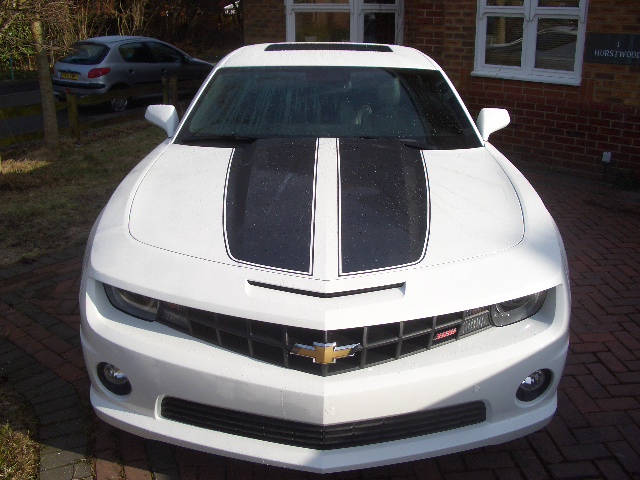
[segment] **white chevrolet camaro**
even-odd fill
[[[101,419],[124,430],[146,437],[228,457],[316,472],[333,472],[403,462],[503,442],[546,426],[557,408],[556,392],[568,350],[570,298],[567,263],[559,230],[533,188],[518,170],[486,140],[491,133],[509,124],[509,115],[502,109],[482,109],[475,124],[448,78],[434,61],[420,52],[406,47],[362,44],[283,44],[241,47],[218,63],[180,122],[173,106],[149,106],[145,117],[166,130],[168,137],[123,180],[96,222],[87,245],[80,298],[82,346],[91,382],[91,402]]]

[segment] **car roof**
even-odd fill
[[[89,42],[106,44],[110,46],[118,44],[129,41],[159,41],[153,38],[140,36],[133,36],[113,35],[111,36],[102,36],[90,38],[81,41],[77,43]]]
[[[272,44],[260,44],[243,47],[231,53],[220,62],[219,67],[278,66],[359,66],[390,68],[413,68],[433,70],[441,70],[434,60],[423,53],[413,48],[394,45],[351,43],[274,43]]]

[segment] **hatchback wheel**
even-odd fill
[[[130,101],[130,97],[122,97],[120,98],[116,98],[109,100],[108,105],[109,109],[113,112],[118,112],[123,111],[129,107]],[[125,89],[122,87],[116,87],[111,90],[111,92]]]

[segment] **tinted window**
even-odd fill
[[[61,62],[71,64],[94,65],[100,63],[105,57],[109,50],[108,46],[92,43],[78,43],[73,45],[70,53],[59,61]]]
[[[182,63],[183,57],[180,52],[166,45],[154,42],[149,42],[148,45],[151,51],[153,58],[154,62],[159,63]]]
[[[126,62],[137,63],[148,63],[152,61],[150,54],[147,48],[143,43],[139,42],[133,42],[131,43],[125,44],[118,47],[118,50],[122,57]]]
[[[210,83],[186,123],[177,141],[188,144],[195,139],[201,141],[208,136],[279,137],[328,137],[349,138],[360,137],[412,139],[425,148],[449,149],[478,147],[480,143],[468,119],[454,94],[440,72],[424,70],[398,70],[377,68],[325,67],[254,67],[221,69]]]

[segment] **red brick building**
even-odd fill
[[[640,169],[640,3],[608,0],[244,0],[245,43],[287,41],[363,41],[404,44],[421,50],[436,60],[450,76],[474,116],[484,106],[508,108],[512,118],[510,126],[494,135],[492,141],[515,161],[543,164],[561,170],[593,175],[603,173],[603,152],[611,152],[610,169],[639,175]]]

